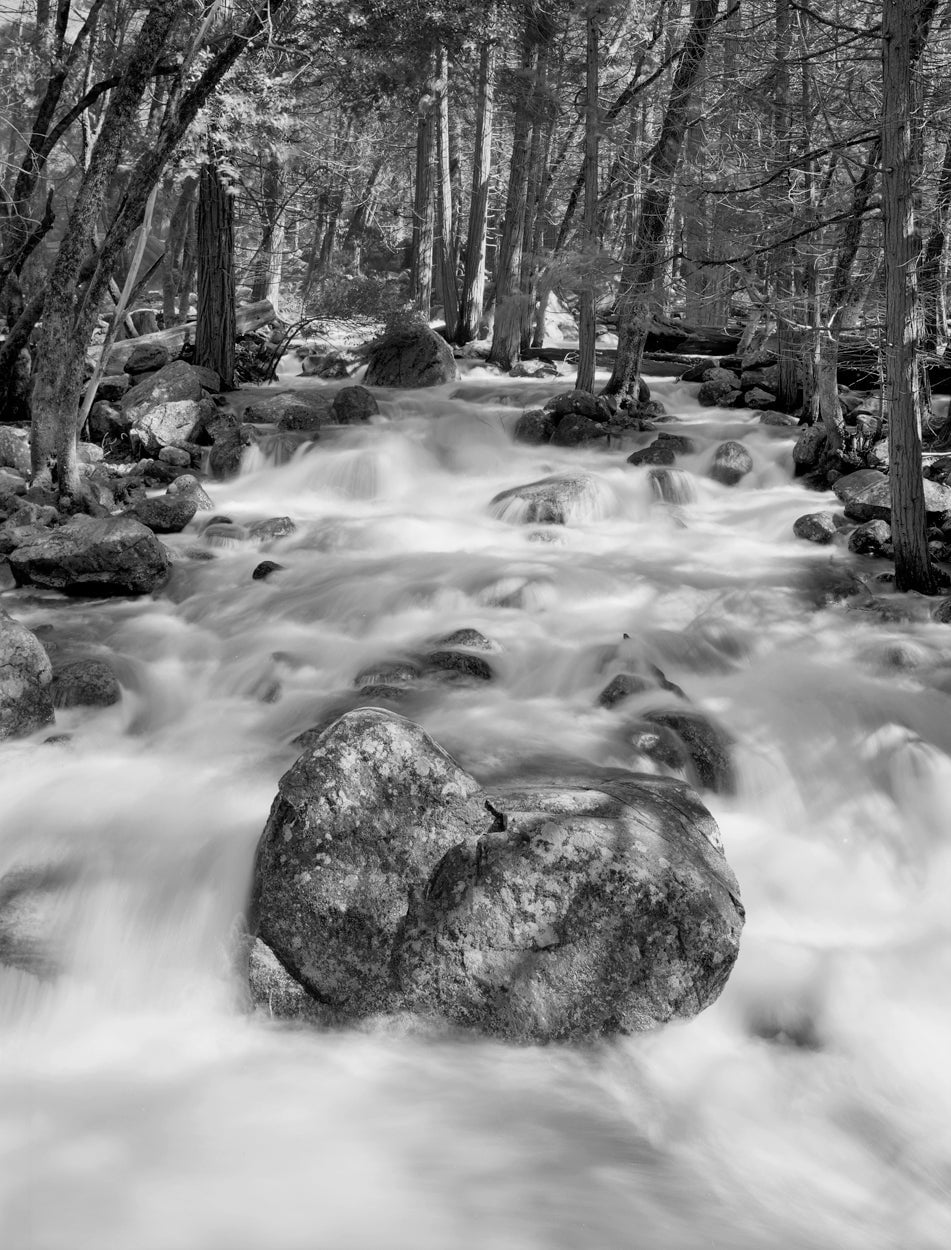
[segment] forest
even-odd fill
[[[951,0],[0,0],[0,1240],[12,1250],[629,1250],[944,1249],[951,1241],[948,969],[951,800]]]

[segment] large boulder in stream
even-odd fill
[[[33,584],[75,595],[126,595],[151,593],[166,581],[169,571],[168,554],[151,530],[129,515],[100,519],[78,514],[66,524],[16,549],[10,556],[10,566],[17,585]]]
[[[423,323],[413,323],[408,325],[389,329],[366,349],[368,361],[365,382],[368,387],[412,388],[433,386],[457,380],[458,372],[451,348],[445,340]]]
[[[46,651],[33,633],[0,608],[0,741],[29,734],[53,722],[54,714],[51,694],[52,666]]]
[[[643,1029],[698,1013],[719,995],[736,958],[743,918],[738,886],[723,853],[715,821],[691,789],[679,780],[629,774],[582,783],[519,785],[486,791],[418,726],[393,713],[363,707],[342,717],[317,737],[283,778],[257,852],[251,908],[250,988],[253,1000],[274,1014],[339,1023],[377,1013],[406,1012],[521,1043],[588,1039]]]
[[[719,445],[716,449],[711,467],[708,475],[714,480],[728,486],[735,485],[753,470],[753,458],[745,446],[740,441],[730,440]]]
[[[494,823],[476,782],[415,723],[378,709],[363,708],[345,715],[328,728],[282,778],[256,856],[251,916],[258,935],[314,996],[350,1017],[386,1010],[396,1005],[390,974],[390,958],[413,893],[423,890],[435,866],[455,844],[473,841]]]

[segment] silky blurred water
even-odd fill
[[[699,409],[693,386],[653,379],[653,389],[697,447],[678,461],[672,503],[625,456],[653,434],[597,450],[520,447],[510,440],[513,421],[566,383],[509,382],[472,370],[458,399],[450,388],[381,396],[382,415],[366,427],[325,430],[317,443],[262,437],[236,481],[211,486],[216,512],[243,524],[287,514],[298,530],[270,544],[209,545],[198,521],[168,541],[177,558],[170,586],[154,599],[85,603],[29,591],[3,592],[0,602],[66,658],[108,656],[124,687],[120,706],[57,713],[58,745],[35,738],[0,746],[0,871],[56,865],[42,915],[58,977],[0,968],[0,1243],[10,1250],[688,1250],[692,1247],[923,1250],[951,1245],[951,715],[951,632],[913,603],[910,620],[872,579],[878,567],[792,538],[793,519],[834,503],[792,481],[792,431],[761,426],[753,413]],[[620,726],[644,701],[605,711],[596,696],[615,673],[652,662],[736,737],[739,794],[731,800],[708,794],[748,910],[740,960],[720,1001],[695,1021],[592,1049],[514,1048],[377,1023],[347,1032],[316,1034],[247,1014],[231,961],[255,844],[296,733],[355,702],[354,675],[460,627],[477,628],[497,643],[495,683],[424,690],[406,708],[476,776],[498,779],[545,760],[624,768],[634,762]],[[564,527],[515,524],[488,507],[498,491],[568,469],[591,473],[592,487]],[[718,441],[739,437],[753,454],[754,472],[732,489],[705,477]],[[872,588],[840,601],[851,568]],[[263,558],[284,566],[265,581],[250,576]]]

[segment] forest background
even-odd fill
[[[951,206],[951,136],[946,68],[951,44],[951,4],[931,0],[803,4],[788,0],[634,0],[453,3],[317,0],[152,0],[2,0],[0,15],[0,417],[32,422],[33,478],[81,506],[75,447],[90,399],[89,347],[102,338],[195,321],[196,355],[231,380],[236,305],[268,301],[288,325],[328,316],[398,324],[412,314],[441,320],[446,338],[460,347],[482,338],[489,360],[505,370],[542,343],[552,297],[579,322],[578,388],[593,390],[597,332],[618,335],[608,394],[635,392],[648,335],[672,327],[735,328],[747,353],[767,343],[776,351],[776,406],[820,427],[830,455],[852,455],[839,386],[842,353],[882,380],[890,443],[896,571],[900,588],[934,591],[921,493],[921,434],[934,434],[926,366],[940,363],[948,343],[948,213]]]

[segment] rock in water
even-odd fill
[[[492,795],[490,801],[507,815],[507,830],[483,836],[475,846],[460,845],[446,855],[423,893],[414,894],[394,966],[408,1006],[509,1040],[522,1042],[582,1039],[646,1029],[676,1018],[689,1018],[714,1001],[723,988],[737,956],[743,917],[737,884],[715,841],[715,823],[686,785],[665,779],[645,778],[582,789],[535,787]]]
[[[546,478],[501,492],[490,501],[490,510],[501,519],[518,523],[563,524],[601,518],[609,512],[609,491],[593,477],[587,474],[580,473]]]
[[[68,594],[110,595],[149,594],[165,582],[169,572],[168,556],[163,546],[149,529],[131,517],[95,518],[79,515],[61,527],[14,551],[9,559],[16,585],[30,584],[60,590]]]
[[[406,388],[427,387],[457,380],[458,374],[452,351],[447,342],[426,325],[419,323],[389,330],[367,348],[368,365],[365,380],[367,386]]]
[[[51,693],[52,667],[46,651],[33,633],[0,608],[0,741],[29,734],[53,721],[54,715]]]
[[[846,516],[857,521],[883,520],[890,522],[892,507],[890,478],[874,469],[863,469],[839,478],[834,484],[833,489],[838,498],[844,503]],[[938,519],[951,509],[951,488],[929,479],[923,479],[923,488],[925,511],[930,522]]]
[[[509,1040],[541,1042],[591,1038],[636,1030],[696,1014],[720,994],[735,960],[744,916],[737,883],[723,855],[716,823],[694,793],[682,781],[646,776],[594,781],[590,786],[535,785],[485,793],[420,727],[394,713],[364,707],[341,717],[320,734],[283,778],[258,848],[250,913],[252,998],[276,1015],[342,1021],[377,1013],[408,1010]]]
[[[734,439],[721,444],[717,447],[709,474],[711,478],[727,486],[733,486],[753,470],[753,460],[751,455],[743,444]]]
[[[319,1001],[356,1018],[397,1005],[389,969],[392,951],[413,893],[422,890],[440,858],[455,845],[472,841],[492,825],[478,786],[419,726],[401,716],[365,707],[339,718],[283,777],[256,855],[252,907],[256,933]]]
[[[335,421],[346,424],[365,422],[379,413],[379,407],[375,398],[365,386],[356,385],[341,388],[334,398],[331,410],[331,415]]]
[[[55,706],[61,708],[80,706],[111,706],[121,700],[121,689],[117,678],[111,668],[103,661],[93,658],[75,661],[57,670],[53,682],[53,695]]]

